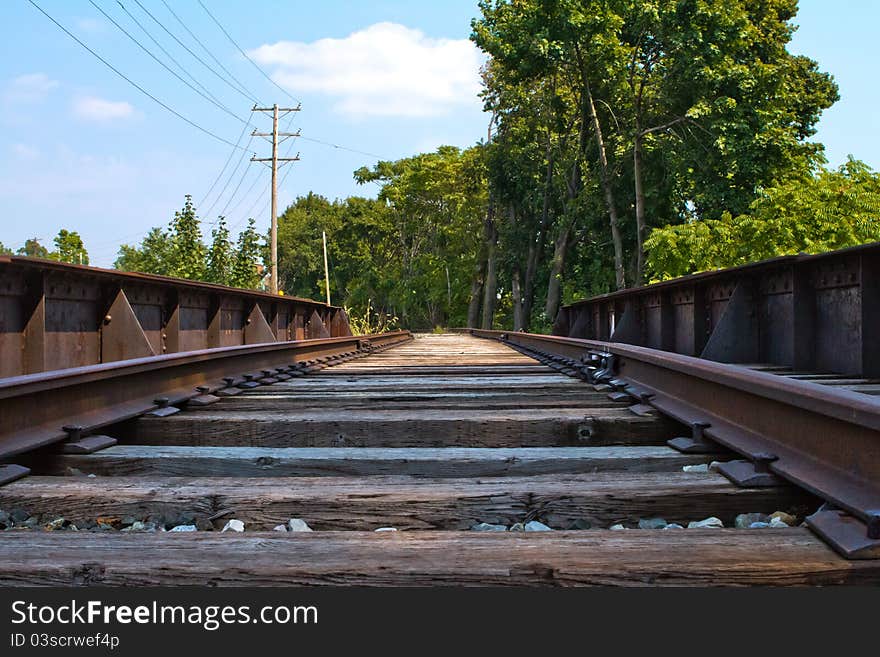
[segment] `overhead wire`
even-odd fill
[[[125,7],[121,1],[117,0],[117,3],[123,11],[160,50],[171,62],[197,86],[201,89],[209,96],[218,103],[222,102],[215,96],[202,84],[172,55],[164,47],[140,21]]]
[[[213,99],[195,87],[183,78],[162,61],[136,38],[117,22],[108,14],[93,0],[88,0],[98,11],[156,62],[189,88],[222,111],[239,121],[244,121],[226,106]]]
[[[232,149],[222,168],[208,190],[204,195],[196,206],[197,208],[202,206],[210,195],[225,172],[237,149]],[[245,132],[250,124],[250,120],[249,122],[243,126],[242,130],[237,139],[236,144],[240,144]],[[253,115],[253,109],[250,114]]]
[[[203,127],[166,104],[123,73],[82,41],[42,8],[35,0],[28,0],[34,7],[73,40],[118,76],[167,111],[194,128],[218,141],[237,149],[241,147],[209,130]]]
[[[214,15],[208,9],[201,0],[197,0],[201,7],[227,38],[250,63],[271,83],[295,102],[300,103],[300,101],[277,83],[255,62],[254,62],[232,37]]]
[[[235,77],[211,51],[186,25],[165,0],[162,0],[162,3],[180,25],[192,38],[208,55],[235,83],[241,87],[244,92],[253,100],[257,95],[248,89],[237,77]],[[190,53],[195,57],[196,53]]]
[[[173,11],[167,3],[163,3],[169,10],[174,17],[184,28],[202,47],[239,87],[237,87],[218,73],[200,57],[195,53],[160,21],[138,0],[133,1],[158,25],[195,59],[218,78],[237,92],[252,102],[259,103],[256,95],[251,92],[232,75],[205,47],[186,26],[181,20]]]

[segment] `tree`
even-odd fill
[[[263,249],[260,243],[260,237],[255,229],[255,220],[250,218],[246,229],[239,234],[230,277],[229,285],[242,288],[255,288],[259,286],[262,276],[259,270],[259,264],[263,254]]]
[[[226,222],[224,217],[219,217],[216,225],[212,232],[212,243],[208,250],[205,275],[205,280],[216,284],[229,285],[232,277],[232,271],[234,259],[234,252]]]
[[[175,213],[169,227],[169,242],[170,250],[168,254],[170,261],[169,272],[171,276],[196,280],[205,280],[206,270],[206,249],[201,238],[200,223],[196,215],[191,196],[186,194],[184,207]]]
[[[61,229],[58,234],[54,239],[56,250],[48,255],[51,258],[63,262],[86,265],[90,264],[88,253],[78,232]]]
[[[14,254],[12,250],[4,246],[2,242],[0,242],[0,255],[10,255]]]
[[[43,258],[49,258],[49,250],[40,243],[38,238],[34,237],[26,240],[24,246],[18,249],[17,255],[30,257]]]
[[[701,271],[738,265],[757,260],[800,253],[817,253],[880,240],[880,176],[863,163],[852,159],[834,171],[820,168],[813,174],[793,176],[761,191],[750,207],[748,213],[735,216],[726,211],[719,219],[698,221],[655,229],[646,243],[648,251],[648,270],[654,279],[660,280]]]
[[[172,247],[169,235],[166,231],[154,226],[142,240],[140,248],[129,245],[122,245],[119,250],[119,254],[114,264],[115,268],[125,271],[134,271],[168,276],[172,275]]]

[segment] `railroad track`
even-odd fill
[[[169,399],[184,410],[165,415],[166,402],[130,413],[124,422],[95,422],[117,444],[91,453],[65,453],[45,433],[30,432],[31,445],[13,456],[16,463],[30,468],[30,475],[0,486],[0,510],[15,516],[12,529],[0,533],[0,580],[3,584],[210,585],[433,585],[437,584],[518,585],[759,585],[875,583],[880,580],[880,559],[845,559],[803,523],[824,501],[784,478],[761,487],[739,486],[707,465],[737,461],[743,452],[683,453],[666,445],[677,437],[695,438],[683,421],[681,398],[665,399],[644,382],[600,376],[613,354],[593,346],[594,361],[580,341],[477,332],[440,335],[398,336],[380,353],[270,370],[251,380],[236,378]],[[777,511],[776,528],[736,528],[737,515],[753,513],[752,521],[766,521]],[[738,448],[715,419],[713,440]],[[304,521],[313,531],[280,531],[293,519]],[[724,528],[688,527],[689,523],[715,524]],[[787,455],[774,466],[783,475]]]

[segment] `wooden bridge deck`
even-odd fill
[[[680,454],[664,445],[680,428],[658,415],[638,415],[588,384],[563,375],[496,342],[457,334],[421,336],[396,348],[304,377],[263,386],[167,417],[142,417],[111,429],[121,444],[90,455],[44,454],[31,463],[34,475],[0,488],[0,510],[24,509],[37,521],[35,529],[0,532],[0,582],[8,584],[320,584],[647,585],[833,584],[880,581],[880,562],[843,560],[805,528],[732,529],[739,513],[785,511],[801,519],[819,503],[795,487],[741,489],[713,471],[685,472],[682,468],[709,462],[709,457]],[[656,518],[683,525],[715,516],[727,529],[638,529],[639,519]],[[537,520],[554,531],[475,531],[480,522],[517,528]],[[314,533],[270,531],[291,518],[306,520]],[[218,532],[232,518],[245,522],[244,533]],[[123,531],[135,521],[156,524],[158,532]],[[160,530],[192,522],[200,531],[181,533]],[[66,530],[41,531],[62,517]]]

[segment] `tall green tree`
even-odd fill
[[[205,278],[208,282],[225,285],[230,285],[235,254],[233,245],[230,240],[230,234],[224,217],[219,217],[216,225],[212,231],[212,241],[207,253],[207,259],[205,273]]]
[[[260,269],[260,262],[263,258],[263,249],[261,245],[261,239],[255,228],[255,220],[250,218],[246,229],[239,234],[230,277],[229,285],[242,288],[254,288],[258,287],[262,278],[262,273]]]
[[[17,255],[30,257],[45,258],[49,258],[49,252],[47,248],[41,244],[38,238],[34,237],[26,240],[23,246],[17,250]]]
[[[0,243],[0,255],[12,255],[13,251],[5,246],[1,241]]]
[[[200,224],[190,195],[186,195],[184,207],[175,213],[169,227],[170,261],[169,275],[196,280],[205,280],[206,272],[206,248],[202,240]]]
[[[55,251],[49,254],[49,257],[63,262],[87,265],[89,264],[89,256],[82,239],[78,232],[61,229],[58,234],[54,239]]]

